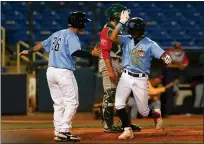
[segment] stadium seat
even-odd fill
[[[88,47],[93,40],[93,35],[90,33],[97,33],[101,31],[104,25],[108,19],[105,15],[104,9],[110,6],[114,2],[79,2],[75,1],[71,2],[45,2],[30,2],[33,6],[33,17],[30,16],[29,10],[29,6],[28,2],[7,2],[3,1],[1,9],[1,20],[2,26],[4,26],[7,32],[8,42],[14,43],[21,40],[29,41],[29,34],[26,32],[30,29],[28,21],[31,17],[33,20],[34,41],[40,41],[46,39],[51,33],[61,29],[67,28],[67,18],[70,12],[72,12],[80,10],[85,12],[93,21],[89,24],[87,26],[84,30],[89,32],[87,35],[79,36],[81,42],[84,47]],[[131,10],[130,17],[138,16],[143,18],[147,22],[146,31],[146,35],[151,38],[159,41],[157,42],[163,46],[171,46],[171,42],[177,40],[181,41],[183,46],[203,46],[204,18],[204,8],[203,3],[199,2],[175,2],[171,1],[159,2],[119,2],[124,5]],[[93,8],[97,8],[93,12]],[[69,7],[66,7],[68,3]]]

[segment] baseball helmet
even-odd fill
[[[131,33],[131,31],[138,31],[142,33],[140,34],[144,34],[145,28],[145,23],[143,19],[139,17],[133,17],[135,18],[131,18],[126,24],[126,25],[128,29],[128,33]]]
[[[106,15],[111,19],[116,20],[116,22],[119,22],[120,18],[120,13],[124,10],[128,10],[126,7],[120,4],[112,4],[108,9]]]
[[[69,15],[68,20],[68,26],[71,27],[77,28],[80,29],[84,29],[86,25],[86,23],[91,21],[91,20],[87,18],[86,14],[84,12],[76,11],[78,12],[73,12]]]

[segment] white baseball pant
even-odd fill
[[[134,97],[135,101],[138,108],[139,113],[143,116],[146,117],[150,114],[149,113],[150,110],[148,106],[148,76],[144,77],[135,77],[131,76],[124,72],[123,73],[121,77],[116,90],[115,105],[116,109],[122,109],[126,107],[126,101],[132,90]]]
[[[53,121],[55,129],[54,134],[57,135],[57,133],[62,132],[69,132],[69,130],[72,126],[72,120],[76,112],[77,108],[79,104],[78,97],[79,96],[78,92],[78,88],[77,84],[73,71],[66,69],[61,69],[52,67],[48,67],[47,72],[47,79],[51,97],[54,103],[53,105],[54,109],[54,121]]]

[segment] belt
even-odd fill
[[[142,73],[133,73],[126,70],[124,70],[124,72],[131,76],[136,77],[146,77],[146,74]]]

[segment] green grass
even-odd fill
[[[145,142],[122,142],[118,143],[120,142],[110,143],[95,143],[94,141],[94,144],[119,144],[117,143],[122,144],[122,143],[131,144],[173,144],[171,143],[176,144],[202,144],[202,142],[156,142],[158,143],[154,142],[147,142],[149,143]],[[91,143],[92,142],[88,143],[91,144]]]
[[[176,144],[202,144],[202,142],[122,142],[118,143],[120,142],[117,142],[113,143],[115,142],[111,143],[107,142],[107,143],[106,142],[104,143],[94,142],[94,144],[116,144],[120,143],[119,144],[125,143],[128,144],[173,144],[171,143]],[[88,143],[91,144],[91,143],[92,142]]]
[[[28,129],[48,129],[53,128],[53,124],[52,123],[38,124],[13,124],[15,123],[10,124],[6,123],[2,123],[1,128],[3,130],[11,130]],[[164,125],[164,127],[181,126],[202,126],[203,124],[202,122],[196,123],[184,122],[180,123],[182,122],[165,122]],[[76,128],[93,128],[102,127],[102,125],[100,124],[92,124],[88,123],[90,124],[73,124],[73,127]],[[142,127],[154,127],[154,126],[153,122],[149,122],[145,123],[138,123],[136,124]]]

